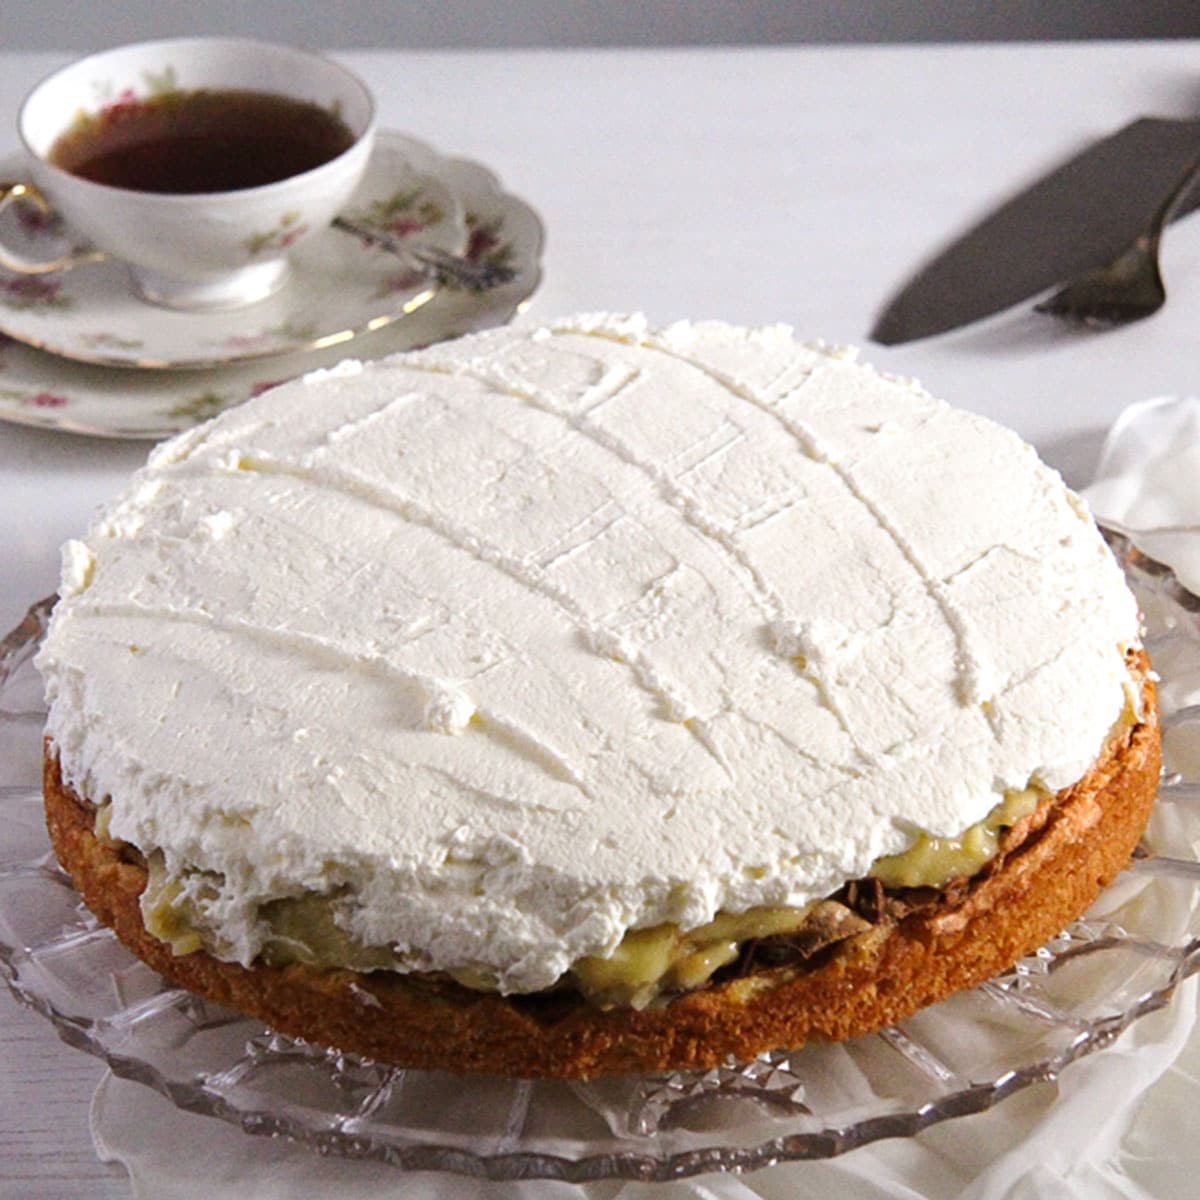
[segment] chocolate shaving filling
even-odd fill
[[[744,942],[738,960],[714,974],[711,984],[748,975],[759,969],[783,966],[800,966],[841,942],[875,928],[896,925],[914,913],[936,908],[948,913],[962,907],[978,884],[1000,870],[1014,854],[1036,843],[1051,814],[1055,797],[1047,794],[1035,810],[999,832],[996,854],[973,876],[956,876],[939,887],[888,888],[874,875],[846,883],[834,896],[815,905],[804,924],[793,932]]]
[[[801,927],[793,932],[748,941],[742,944],[740,957],[734,964],[714,977],[729,978],[750,973],[756,969],[804,962],[826,948],[870,929],[874,923],[843,903],[829,899],[816,904]]]
[[[1013,855],[1036,843],[1051,814],[1056,797],[1047,794],[1034,811],[998,833],[997,853],[975,875],[954,877],[940,887],[887,888],[878,877],[871,876],[848,882],[834,896],[816,903],[799,929],[741,943],[738,959],[715,972],[701,988],[776,967],[802,967],[836,945],[876,928],[894,926],[913,914],[937,908],[949,915],[963,906],[979,883],[999,871]],[[539,1012],[548,1005],[554,1015],[563,1005],[577,1002],[578,998],[565,978],[559,985],[535,996],[510,998]],[[120,843],[121,859],[144,867],[145,859],[134,847]],[[450,978],[439,972],[422,976],[433,983],[450,984]],[[81,806],[93,813],[96,807],[84,800]]]

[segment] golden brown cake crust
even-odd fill
[[[872,1031],[1001,971],[1051,937],[1081,913],[1126,864],[1148,819],[1161,766],[1155,693],[1144,658],[1135,672],[1144,678],[1142,722],[1114,740],[1080,782],[1058,794],[1046,823],[1010,854],[998,870],[974,880],[959,903],[928,907],[839,943],[807,964],[763,969],[676,997],[662,1007],[600,1011],[572,993],[504,997],[472,991],[444,979],[381,972],[320,971],[303,965],[245,968],[200,951],[179,957],[145,930],[138,902],[147,875],[136,854],[93,833],[94,808],[62,782],[52,745],[46,747],[44,781],[47,822],[54,849],[93,912],[137,955],[168,978],[208,998],[246,1012],[287,1033],[401,1066],[534,1077],[582,1078],[602,1074],[710,1067],[731,1055],[744,1059],[771,1048],[800,1046],[809,1039],[838,1040]]]

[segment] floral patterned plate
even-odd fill
[[[369,359],[497,325],[510,320],[536,288],[541,277],[542,223],[525,202],[503,191],[496,177],[485,167],[467,160],[443,158],[425,145],[396,134],[382,134],[382,144],[397,151],[446,190],[462,210],[467,237],[465,255],[511,268],[515,274],[508,282],[482,293],[444,287],[427,303],[400,320],[355,338],[352,348],[338,343],[317,351],[200,370],[133,371],[73,362],[10,339],[0,344],[0,420],[102,437],[159,439],[184,430],[287,379],[350,356]]]
[[[247,307],[209,312],[178,311],[150,304],[136,295],[127,269],[117,261],[102,261],[47,275],[22,275],[0,269],[0,333],[70,359],[109,366],[170,369],[205,368],[339,344],[401,318],[431,300],[434,290],[426,274],[404,259],[331,228],[303,242],[292,255],[289,279],[276,295]],[[363,180],[345,211],[347,216],[412,244],[456,254],[463,251],[467,238],[461,201],[437,174],[438,157],[431,149],[398,135],[383,133],[379,139]],[[10,209],[3,222],[5,242],[32,260],[50,260],[78,241],[56,216],[45,217],[31,206]],[[248,261],[264,249],[286,246],[303,228],[295,214],[284,214],[275,227],[263,229],[245,244]],[[0,161],[0,176],[20,175],[20,158]]]

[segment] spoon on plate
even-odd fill
[[[490,290],[513,280],[517,273],[514,268],[502,264],[451,254],[433,247],[413,245],[403,239],[365,223],[343,216],[336,216],[332,223],[333,227],[357,237],[367,244],[374,245],[411,262],[439,285],[479,292]]]

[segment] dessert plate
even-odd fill
[[[75,361],[129,368],[197,369],[337,345],[402,318],[431,299],[435,291],[428,274],[415,263],[332,228],[305,241],[293,254],[287,282],[275,295],[250,306],[211,312],[178,311],[148,303],[135,293],[127,269],[117,261],[102,261],[47,275],[22,275],[0,269],[0,331],[13,339]],[[464,250],[468,238],[461,199],[441,176],[442,159],[432,149],[396,133],[381,132],[363,180],[345,210],[347,216],[404,243],[457,255]],[[77,241],[54,215],[47,218],[30,206],[14,206],[5,213],[3,235],[7,244],[33,261],[53,259]],[[249,262],[260,248],[286,246],[298,231],[285,213],[276,228],[265,229],[245,246]],[[20,175],[21,159],[17,156],[0,162],[0,176]]]
[[[1184,590],[1171,573],[1116,536],[1112,543],[1146,615],[1149,646],[1159,673],[1166,767],[1155,812],[1137,858],[1083,918],[1004,974],[879,1033],[838,1045],[815,1045],[709,1071],[622,1077],[579,1084],[473,1077],[468,1086],[450,1072],[401,1070],[324,1050],[265,1030],[260,1024],[173,987],[125,950],[89,913],[48,849],[40,795],[42,704],[40,683],[32,664],[52,602],[42,602],[0,646],[0,972],[17,998],[48,1018],[65,1042],[102,1058],[116,1074],[150,1086],[185,1110],[217,1116],[253,1134],[284,1135],[325,1154],[372,1159],[412,1170],[434,1170],[497,1179],[549,1178],[577,1182],[607,1178],[669,1180],[718,1171],[743,1172],[790,1160],[830,1158],[882,1138],[907,1137],[952,1118],[985,1110],[1034,1083],[1054,1078],[1077,1059],[1107,1046],[1140,1016],[1166,1005],[1180,982],[1200,967],[1200,715],[1200,599]]]
[[[460,210],[467,240],[463,252],[468,258],[510,267],[515,274],[507,283],[483,292],[443,287],[424,305],[378,329],[316,351],[244,362],[199,372],[190,370],[130,371],[70,361],[10,339],[0,344],[0,420],[103,437],[159,439],[184,430],[282,381],[348,357],[373,358],[508,322],[535,289],[540,279],[543,230],[539,216],[523,201],[503,191],[496,177],[486,168],[469,160],[443,158],[421,143],[395,134],[382,134],[383,142],[396,150],[453,198]],[[339,233],[332,235],[354,244],[354,238]]]

